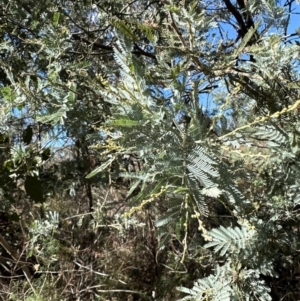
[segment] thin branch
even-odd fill
[[[0,233],[0,245],[5,249],[7,253],[9,253],[11,257],[15,260],[17,265],[20,266],[31,288],[35,295],[36,295],[36,293],[32,285],[31,281],[32,275],[28,268],[29,267],[25,265],[21,265],[15,251],[14,250],[8,243],[2,235]]]
[[[108,54],[113,53],[113,47],[111,46],[100,44],[102,43],[93,42],[83,37],[78,34],[72,34],[73,39],[75,40],[79,40],[85,43],[90,46],[92,46],[93,49],[101,49],[109,51],[105,53],[99,53],[102,54]],[[151,53],[147,52],[140,47],[136,44],[135,43],[135,48],[132,52],[132,54],[146,56],[151,58],[155,60],[157,60],[155,55]],[[90,53],[95,55],[97,53]]]

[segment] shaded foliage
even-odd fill
[[[300,293],[297,281],[299,274],[299,142],[299,31],[288,33],[290,17],[297,4],[293,1],[282,5],[273,1],[145,1],[107,0],[96,3],[85,1],[4,1],[1,9],[0,80],[0,201],[0,248],[1,290],[4,300],[191,300],[297,300]]]

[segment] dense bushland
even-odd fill
[[[300,134],[299,111],[299,30],[293,28],[293,17],[298,8],[297,2],[223,0],[219,1],[116,0],[90,1],[3,1],[0,16],[1,23],[0,68],[0,272],[0,297],[5,300],[300,300],[299,238],[300,172],[299,158]]]

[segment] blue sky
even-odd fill
[[[290,23],[288,27],[287,34],[287,35],[292,34],[296,32],[297,28],[300,28],[300,5],[295,2],[291,5],[293,6],[292,11],[290,15]],[[204,108],[204,109],[208,109],[210,112],[214,107],[213,100],[213,96],[210,94],[201,94],[201,98],[200,101]],[[231,28],[233,27],[226,25],[224,22],[223,27],[223,29],[228,32],[227,33],[229,38],[235,38],[236,36],[236,31]],[[60,135],[54,143],[55,145],[59,144],[64,143],[66,142],[64,138]],[[272,28],[269,32],[276,32],[276,28]],[[286,2],[281,0],[281,4],[283,4]],[[299,37],[294,37],[294,39],[298,39],[299,41]],[[57,142],[62,141],[59,143]],[[92,21],[95,22],[95,20]]]
[[[294,33],[299,26],[300,28],[300,5],[295,3],[293,3],[293,7],[292,12],[290,15],[290,21],[287,32],[287,35]],[[205,94],[201,94],[201,98],[200,101],[204,109],[208,110],[210,113],[214,108],[219,109],[215,107],[212,94],[207,93],[203,93]],[[224,23],[223,28],[226,32],[227,31],[228,38],[236,38],[236,31],[232,27],[225,24]],[[275,28],[271,28],[268,33],[281,33]],[[281,1],[282,5],[285,1]],[[223,89],[224,91],[224,88],[220,88],[220,90]],[[61,141],[64,140],[63,138]],[[95,20],[92,21],[95,22]],[[65,140],[64,143],[66,142]]]
[[[286,32],[287,36],[296,32],[298,27],[300,31],[300,0],[298,5],[295,1],[292,4],[292,10],[291,14],[287,14],[285,15],[290,17],[289,24]],[[209,94],[202,94],[201,97],[200,101],[203,107],[204,108],[208,110],[210,112],[214,109],[218,110],[219,109],[215,106],[214,101],[213,95]],[[225,23],[222,23],[222,27],[225,32],[226,32],[227,36],[227,38],[234,39],[236,38],[237,34],[236,30],[232,28],[232,26]],[[282,29],[281,31],[274,27],[269,29],[268,34],[276,33],[281,34],[283,34]],[[300,40],[299,36],[295,36],[287,40],[290,40],[288,41]],[[277,1],[281,4],[279,5],[283,5],[287,2],[285,0],[284,0]],[[286,6],[286,10],[287,12],[287,8]],[[220,88],[221,92],[222,88]]]

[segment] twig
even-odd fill
[[[110,275],[94,271],[93,269],[82,265],[75,261],[73,261],[76,265],[87,270],[88,270],[93,273],[98,275],[107,277],[110,276]]]
[[[20,266],[31,288],[35,295],[37,295],[35,290],[32,285],[31,281],[32,275],[27,266],[21,265],[21,264],[18,259],[18,257],[13,249],[8,243],[2,235],[0,233],[0,243],[2,246],[10,255],[16,262],[17,265]]]

